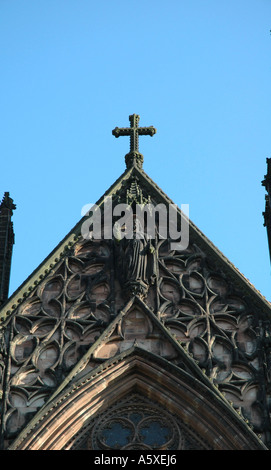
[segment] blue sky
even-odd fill
[[[115,139],[111,132],[114,127],[129,126],[128,115],[135,113],[141,116],[140,125],[157,127],[157,135],[140,139],[140,149],[144,156],[144,170],[177,205],[189,204],[191,219],[267,299],[271,301],[271,274],[266,232],[263,226],[263,217],[265,189],[260,184],[266,172],[266,158],[271,156],[270,114],[271,104],[271,0],[114,0],[0,0],[0,83],[1,87],[0,120],[0,152],[1,158],[0,199],[7,190],[17,205],[13,218],[15,233],[10,294],[18,287],[80,219],[82,205],[95,202],[125,169],[124,157],[130,145],[127,138]]]

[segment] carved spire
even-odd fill
[[[0,305],[6,301],[8,297],[11,264],[12,250],[14,242],[14,237],[13,224],[11,220],[13,210],[17,207],[13,204],[13,200],[9,197],[9,193],[5,191],[0,207]]]
[[[139,151],[139,146],[138,139],[139,135],[148,135],[152,136],[156,133],[156,129],[152,126],[148,127],[137,127],[140,119],[139,115],[134,114],[129,116],[130,128],[120,128],[116,127],[111,133],[117,138],[120,136],[130,136],[130,152],[125,155],[125,159],[127,168],[131,168],[133,166],[137,166],[142,169],[143,163],[143,155]]]

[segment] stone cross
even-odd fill
[[[138,136],[141,135],[148,135],[152,136],[156,133],[156,129],[152,126],[148,127],[138,127],[140,116],[135,114],[129,116],[130,128],[120,128],[116,127],[111,133],[117,138],[120,136],[130,136],[130,152],[125,156],[126,162],[128,168],[134,165],[138,165],[138,166],[142,167],[143,160],[143,156],[139,153]]]

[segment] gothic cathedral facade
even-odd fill
[[[174,244],[167,231],[168,209],[175,205],[143,170],[143,157],[138,150],[138,136],[155,135],[154,127],[138,127],[139,115],[131,115],[129,128],[114,128],[114,136],[130,135],[130,150],[126,157],[126,170],[94,206],[99,218],[86,214],[27,280],[8,298],[8,283],[13,236],[11,217],[14,205],[7,192],[0,207],[0,235],[2,242],[0,252],[1,295],[0,306],[1,449],[12,450],[194,450],[262,450],[271,448],[270,404],[271,400],[271,335],[271,305],[219,250],[205,236],[192,222],[188,222],[189,242],[178,249],[181,239]],[[117,205],[127,208],[126,220],[114,225]],[[151,236],[146,236],[147,209],[155,213]],[[176,227],[180,232],[185,221],[181,210],[176,208]],[[157,208],[163,208],[167,223],[161,224]],[[139,230],[138,206],[142,209],[143,217]],[[131,237],[123,236],[130,222]],[[266,225],[269,225],[267,198]],[[93,237],[94,224],[100,222]]]

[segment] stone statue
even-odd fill
[[[148,239],[143,229],[139,220],[135,216],[133,224],[133,233],[118,240],[116,239],[118,267],[118,275],[121,285],[127,294],[138,295],[143,297],[147,294],[149,286],[153,284],[156,278],[156,252],[154,244],[155,240]]]

